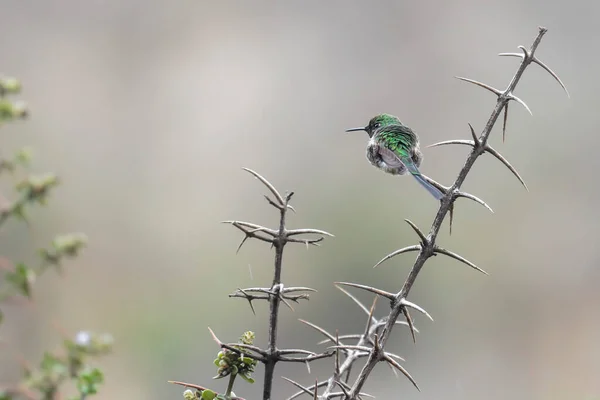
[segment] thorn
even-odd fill
[[[372,350],[368,347],[367,346],[353,345],[332,345],[334,346],[330,346],[327,348],[333,349],[350,350],[354,351],[358,351],[368,353]]]
[[[376,264],[373,268],[375,268],[384,262],[396,256],[397,255],[409,252],[416,251],[420,251],[422,247],[419,245],[415,245],[406,247],[403,248],[395,251],[387,255]]]
[[[475,147],[479,146],[481,144],[480,140],[477,136],[473,127],[469,122],[468,124],[472,135],[473,141],[473,142],[472,146]]]
[[[378,297],[379,296],[375,296],[369,314],[364,333],[364,338],[369,337],[370,330],[372,321],[374,320],[374,312],[376,305]]]
[[[316,229],[296,229],[294,230],[290,230],[286,232],[287,236],[292,236],[306,234],[315,234],[327,236],[331,237],[335,237],[334,235],[325,231]]]
[[[387,298],[391,300],[395,299],[395,295],[391,293],[382,290],[366,285],[359,284],[346,282],[333,282],[337,285],[343,285],[352,287],[368,291],[377,295]]]
[[[503,93],[501,91],[481,82],[477,81],[467,78],[456,76],[457,79],[471,83],[477,85],[490,91],[498,96],[499,96]]]
[[[295,310],[292,306],[285,298],[282,293],[279,293],[278,296],[283,303],[293,312],[295,312]]]
[[[214,341],[220,346],[223,344],[217,337],[210,327],[208,327],[208,329]]]
[[[311,327],[319,332],[325,336],[330,340],[333,342],[335,341],[335,337],[322,328],[312,323],[302,319],[297,319],[301,322]]]
[[[428,148],[441,146],[444,145],[455,144],[468,145],[472,147],[476,147],[477,146],[476,142],[475,142],[468,140],[446,140],[448,141],[443,141],[432,144],[426,147],[428,147]]]
[[[388,366],[391,370],[395,376],[396,379],[400,378],[399,377],[398,373],[395,367],[394,367],[389,363],[387,363]]]
[[[532,62],[538,65],[548,72],[559,84],[565,92],[570,99],[570,95],[566,87],[560,79],[556,73],[555,73],[547,66],[536,57],[530,55],[526,48],[522,46],[518,46],[523,52],[525,54],[513,53],[500,53],[499,56],[507,56],[518,57],[522,59],[527,58],[531,59],[531,63]]]
[[[362,338],[364,336],[361,334],[346,334],[348,335],[343,335],[339,336],[339,340],[352,339],[356,339],[358,340]],[[335,343],[333,340],[327,339],[325,339],[320,341],[316,344],[320,345],[325,344],[330,342],[334,342]]]
[[[221,223],[230,224],[237,228],[241,230],[243,228],[248,228],[253,229],[253,232],[263,232],[272,236],[278,236],[276,231],[257,224],[252,223],[243,221],[228,220],[226,221],[221,221]]]
[[[530,58],[530,56],[529,51],[523,46],[521,45],[517,47],[522,50],[522,54],[520,53],[499,53],[498,56],[508,56],[517,57],[522,59],[526,59]]]
[[[249,234],[246,234],[240,243],[236,250],[236,255],[238,254],[241,248],[246,241],[250,236]]]
[[[310,388],[306,388],[298,383],[288,378],[282,376],[282,380],[283,379],[287,381],[303,391],[305,393],[307,393],[311,395],[313,394],[312,389],[312,385]],[[294,397],[289,398],[292,399],[296,397]]]
[[[434,253],[438,253],[446,255],[459,261],[484,274],[489,276],[489,274],[471,262],[455,253],[452,252],[437,246],[434,249]]]
[[[453,201],[450,205],[449,210],[449,235],[453,234],[452,233],[452,229],[454,214],[454,203]]]
[[[410,225],[420,238],[423,245],[424,247],[428,242],[428,240],[418,227],[411,221],[407,219],[404,220]]]
[[[402,312],[404,315],[409,326],[410,332],[411,330],[411,335],[414,343],[416,344],[416,338],[414,326],[412,319],[408,310],[407,307],[401,307]]]
[[[499,53],[498,56],[509,56],[523,58],[523,54],[517,53]]]
[[[280,210],[284,208],[270,198],[268,195],[264,195],[264,197],[270,205]]]
[[[507,121],[508,105],[508,103],[507,102],[504,108],[503,124],[502,133],[502,138],[503,144],[505,141],[505,137]]]
[[[346,388],[337,380],[333,381],[336,383],[346,397],[349,397],[350,395]]]
[[[259,232],[267,234],[272,236],[276,236],[275,231],[258,225],[245,222],[241,221],[222,221],[222,223],[228,223],[240,230],[248,237],[253,238],[269,243],[273,244],[273,239],[257,234]],[[245,241],[244,239],[238,247],[238,252],[241,247]]]
[[[314,394],[314,396],[313,400],[318,400],[318,379],[315,379]],[[309,372],[310,374],[310,371]]]
[[[419,391],[421,391],[419,387],[416,382],[408,372],[408,371],[401,366],[397,361],[390,357],[386,355],[384,355],[384,360],[396,368],[405,375],[416,388]]]
[[[286,239],[288,243],[301,243],[305,244],[307,249],[309,248],[309,245],[318,246],[316,247],[320,246],[319,243],[324,240],[324,237],[320,237],[316,239],[299,239],[287,237]]]
[[[317,354],[311,351],[300,349],[283,349],[279,351],[280,356],[281,355],[300,354],[302,354],[310,356],[314,356]]]
[[[414,309],[420,312],[429,318],[433,323],[433,319],[428,312],[419,306],[413,303],[405,299],[407,298],[403,298],[400,300],[400,304],[406,307],[409,307]]]
[[[462,197],[470,199],[482,205],[488,209],[491,213],[495,213],[494,212],[491,207],[484,202],[484,201],[477,197],[471,194],[465,192],[457,191],[455,195],[458,197]]]
[[[529,52],[524,46],[520,45],[518,47],[523,53],[523,58],[528,59],[532,56],[530,54]]]
[[[243,169],[251,174],[256,178],[262,182],[276,198],[279,203],[282,208],[285,204],[283,197],[281,195],[269,181],[256,172],[248,168],[243,168]]]
[[[169,383],[192,388],[203,391],[208,389],[204,387],[199,385],[189,383],[178,381],[166,381]]]
[[[516,101],[524,107],[525,107],[528,112],[532,115],[532,113],[530,109],[525,102],[511,93],[510,92],[507,96],[508,99]]]
[[[365,306],[354,296],[349,292],[336,284],[335,286],[341,291],[353,300],[368,316],[369,314],[369,309]]]
[[[340,354],[339,349],[336,349],[334,359],[334,376],[336,379],[339,378],[340,374]],[[340,345],[339,336],[339,331],[336,329],[335,343],[336,347]]]
[[[317,290],[312,288],[306,287],[287,287],[282,290],[283,293],[290,293],[299,291],[303,291],[318,292]]]
[[[396,354],[388,352],[385,353],[385,354],[390,357],[397,359],[401,361],[405,361],[406,360],[402,357]]]
[[[248,298],[249,305],[254,315],[256,316],[256,313],[251,300],[249,299]]]
[[[498,152],[490,146],[486,145],[485,151],[489,153],[495,157],[505,165],[521,183],[528,192],[529,190],[527,186],[519,174],[513,166]]]
[[[558,82],[565,92],[567,95],[570,99],[570,95],[566,87],[557,75],[556,73],[555,73],[548,67],[538,59],[534,56],[532,59],[532,63],[533,62],[540,66],[545,70]]]
[[[243,294],[245,296],[249,303],[251,309],[254,315],[256,315],[256,313],[252,303],[252,297],[249,293],[248,295],[245,290],[240,288],[236,289]]]

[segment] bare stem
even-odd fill
[[[274,377],[275,366],[278,360],[277,353],[277,338],[278,316],[281,299],[279,295],[281,284],[281,279],[283,252],[287,239],[285,228],[285,223],[288,203],[291,195],[288,195],[285,200],[285,205],[280,208],[280,220],[278,233],[273,242],[275,250],[274,273],[272,288],[278,293],[269,297],[269,307],[270,311],[269,322],[269,334],[268,341],[267,360],[265,364],[265,370],[263,392],[263,400],[267,400],[271,399],[272,386]]]
[[[235,379],[237,375],[231,373],[225,395],[227,396],[231,396],[231,392],[232,393],[235,380]]]

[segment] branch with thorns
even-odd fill
[[[282,261],[284,248],[289,243],[299,243],[316,246],[327,237],[334,237],[326,231],[315,229],[286,229],[286,219],[288,210],[296,212],[289,203],[294,193],[290,192],[283,195],[265,178],[251,169],[243,168],[261,182],[269,191],[271,196],[265,195],[266,201],[280,212],[279,225],[277,229],[268,228],[254,223],[235,220],[222,222],[232,225],[245,234],[237,249],[236,254],[248,239],[256,239],[270,244],[275,251],[273,280],[271,287],[239,288],[228,296],[247,300],[253,313],[256,314],[253,301],[258,300],[266,300],[269,304],[269,318],[268,341],[266,350],[252,344],[236,343],[225,343],[218,339],[214,332],[209,328],[212,337],[221,348],[264,364],[265,368],[263,391],[263,399],[267,400],[272,398],[272,389],[275,366],[280,362],[304,363],[310,373],[310,362],[324,358],[331,357],[336,351],[332,349],[319,353],[301,349],[278,349],[277,344],[277,336],[279,317],[279,310],[281,303],[294,310],[290,302],[297,302],[309,299],[309,293],[317,290],[307,287],[285,287],[281,279],[283,265]],[[172,383],[195,388],[199,390],[208,390],[203,387],[173,380]],[[305,235],[314,235],[306,239]]]
[[[317,330],[327,338],[322,343],[332,342],[335,353],[334,371],[330,378],[308,387],[284,378],[301,390],[287,400],[292,400],[304,394],[309,394],[315,399],[325,399],[340,398],[346,400],[360,399],[369,396],[361,390],[378,362],[385,362],[395,371],[400,371],[419,390],[417,383],[398,361],[403,361],[400,356],[387,352],[385,348],[394,326],[398,324],[408,325],[413,339],[416,343],[416,330],[409,310],[414,310],[423,314],[433,321],[430,315],[421,307],[406,299],[425,263],[430,257],[442,254],[461,262],[482,273],[488,274],[473,263],[461,256],[437,245],[436,239],[446,215],[450,213],[450,232],[452,228],[452,217],[454,201],[459,197],[466,197],[481,204],[493,212],[486,203],[472,195],[459,191],[478,157],[487,152],[502,162],[527,190],[527,186],[515,168],[496,150],[487,143],[492,129],[500,115],[504,112],[503,125],[503,142],[505,138],[508,106],[512,100],[520,104],[531,114],[531,110],[523,100],[517,97],[513,93],[525,70],[532,63],[539,65],[555,79],[568,95],[568,91],[558,76],[535,56],[535,52],[547,29],[540,26],[538,34],[530,49],[520,46],[522,53],[499,53],[500,56],[521,57],[521,64],[505,90],[499,90],[488,85],[472,79],[461,77],[456,78],[484,88],[498,96],[496,105],[479,137],[469,123],[472,140],[452,140],[440,142],[428,147],[433,147],[452,144],[467,145],[471,147],[471,151],[453,184],[448,188],[429,178],[425,178],[444,193],[440,206],[427,236],[410,220],[405,220],[419,237],[419,244],[404,247],[389,254],[377,263],[375,267],[398,255],[410,252],[418,252],[417,257],[401,289],[395,293],[389,292],[366,285],[344,282],[338,282],[336,286],[341,285],[352,287],[370,292],[389,301],[391,309],[387,316],[379,320],[372,317],[376,301],[369,310],[351,294],[337,286],[362,309],[368,312],[368,319],[364,333],[340,336],[331,334],[322,328],[308,322],[302,321]],[[358,359],[367,357],[367,361],[352,384],[349,383],[350,374]],[[356,345],[341,344],[342,339],[356,339]],[[397,321],[402,313],[406,321]],[[344,353],[345,359],[342,363],[340,353]],[[324,388],[321,394],[317,393],[320,388]]]

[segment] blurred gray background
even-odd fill
[[[292,312],[282,308],[280,346],[319,350],[319,335],[296,320],[303,318],[340,333],[362,332],[366,316],[332,285],[334,281],[354,281],[396,292],[408,273],[415,255],[400,256],[372,271],[372,266],[388,252],[416,242],[405,217],[428,231],[438,205],[411,179],[388,176],[370,166],[364,157],[365,133],[344,134],[346,128],[364,125],[374,113],[393,112],[420,135],[423,147],[436,141],[469,137],[467,121],[480,132],[496,102],[490,93],[452,78],[460,74],[504,89],[515,72],[519,60],[495,56],[533,43],[539,24],[550,28],[536,54],[559,74],[571,92],[570,100],[548,74],[536,65],[527,70],[516,92],[533,110],[533,118],[519,105],[511,105],[505,144],[498,125],[490,141],[518,169],[531,189],[528,194],[506,168],[489,155],[481,158],[463,186],[492,205],[495,215],[471,201],[458,200],[452,237],[445,222],[438,243],[467,257],[492,274],[487,278],[454,261],[438,257],[427,263],[409,297],[432,313],[436,323],[415,316],[420,333],[414,346],[405,328],[396,329],[388,347],[406,358],[405,366],[421,385],[422,394],[381,364],[364,388],[381,399],[600,399],[599,220],[597,173],[599,63],[597,19],[600,3],[593,1],[415,2],[403,1],[253,2],[70,0],[40,1],[2,0],[0,16],[0,70],[21,79],[32,114],[30,121],[2,127],[2,152],[9,153],[27,144],[35,150],[34,172],[55,171],[62,179],[47,208],[32,211],[32,228],[16,222],[3,228],[0,253],[15,260],[35,261],[34,249],[47,245],[56,233],[84,231],[91,241],[83,256],[67,264],[64,278],[50,272],[39,281],[33,306],[7,309],[0,381],[9,382],[20,375],[14,361],[18,356],[37,364],[43,350],[61,344],[55,323],[71,335],[80,329],[111,331],[117,340],[114,354],[102,360],[107,382],[97,399],[180,399],[182,388],[167,384],[172,378],[224,389],[226,381],[211,381],[216,347],[207,330],[208,325],[224,340],[233,341],[245,330],[256,330],[258,345],[266,344],[267,304],[258,304],[254,317],[245,302],[226,297],[237,288],[271,284],[272,252],[262,243],[248,242],[238,255],[234,254],[242,234],[218,221],[235,218],[273,226],[278,216],[262,197],[266,190],[240,167],[256,169],[283,191],[293,190],[297,215],[291,215],[288,226],[325,229],[337,235],[318,248],[290,247],[285,252],[284,284],[312,286],[320,291]],[[466,147],[424,148],[423,172],[445,184],[452,182],[465,160]],[[310,375],[302,365],[282,366],[275,372],[307,384],[332,373],[330,360],[315,363]],[[253,386],[240,381],[236,392],[251,400],[261,396],[262,367]],[[283,399],[296,391],[278,377],[275,398]],[[376,314],[385,315],[389,309],[382,300]],[[358,294],[368,304],[372,298]]]

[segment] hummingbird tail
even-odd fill
[[[417,174],[413,173],[412,175],[429,193],[433,195],[433,196],[436,200],[440,200],[444,195],[441,191],[432,185],[428,182],[419,174]]]
[[[407,169],[416,180],[437,200],[439,200],[444,197],[444,194],[438,189],[423,178],[418,168],[411,159],[402,159],[402,162],[406,165]]]

